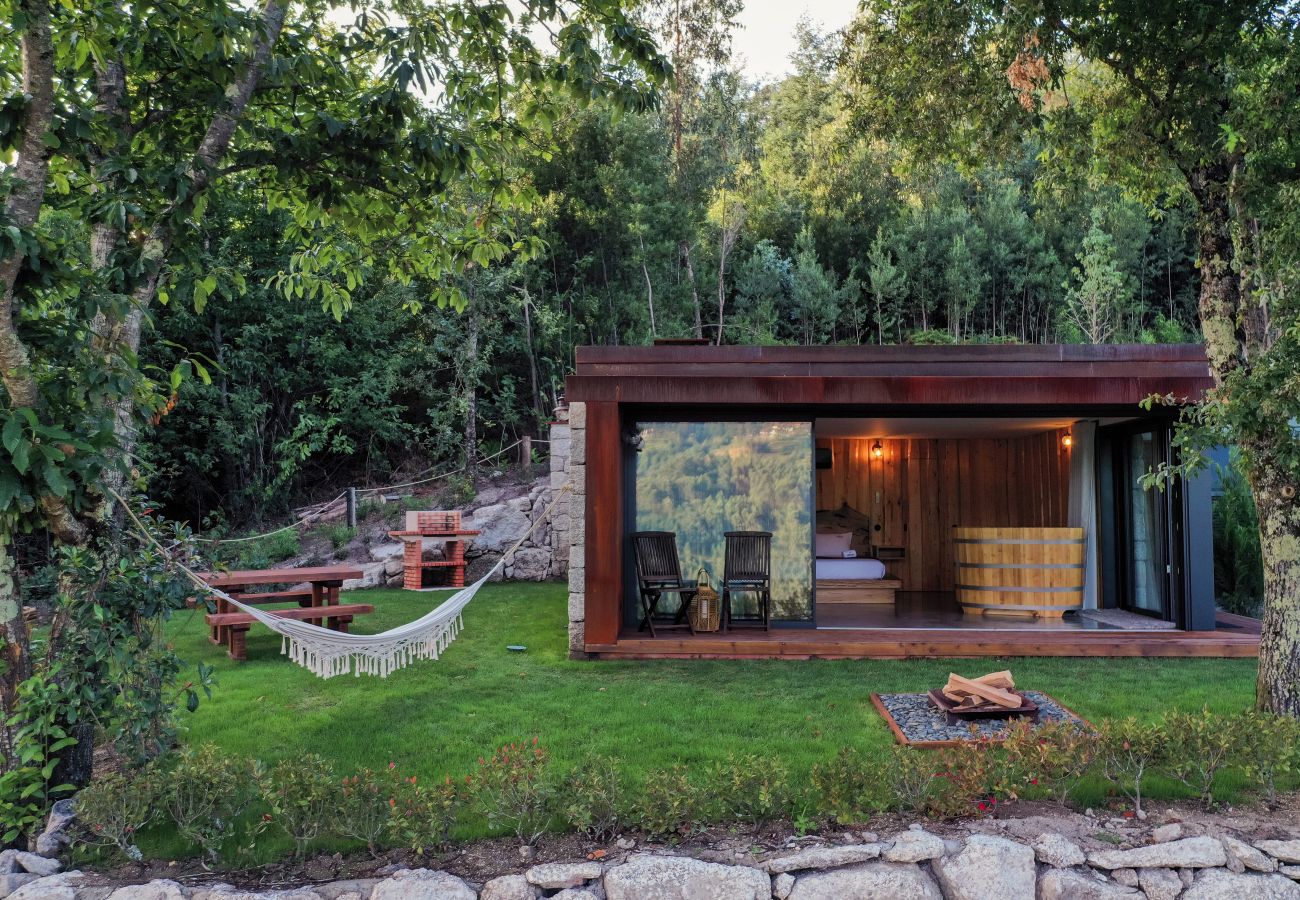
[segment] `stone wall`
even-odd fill
[[[635,839],[623,838],[596,860],[548,861],[479,883],[448,872],[387,866],[367,878],[273,890],[240,890],[229,885],[161,880],[138,885],[116,885],[77,873],[56,874],[58,861],[8,851],[0,855],[0,896],[15,900],[386,900],[836,900],[1234,900],[1297,900],[1300,896],[1300,841],[1282,831],[1283,840],[1222,832],[1186,836],[1183,824],[1167,823],[1120,847],[1087,838],[1080,841],[1042,828],[1041,819],[982,822],[1003,832],[934,834],[917,825],[882,840],[874,833],[848,832],[839,844],[814,837],[791,837],[779,849],[762,853],[747,837],[731,850],[712,849],[694,858],[658,848],[638,848]]]
[[[570,450],[566,479],[572,488],[568,498],[568,514],[567,523],[569,549],[567,558],[569,591],[568,611],[569,615],[569,643],[570,657],[576,659],[585,658],[584,644],[585,636],[585,510],[586,414],[585,403],[575,402],[569,410]]]

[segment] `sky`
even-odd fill
[[[795,48],[795,27],[800,17],[806,14],[824,30],[838,29],[849,23],[858,7],[859,0],[745,0],[745,6],[738,20],[738,27],[733,36],[733,60],[744,65],[744,71],[753,78],[766,80],[782,76],[790,72],[789,55]]]

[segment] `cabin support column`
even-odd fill
[[[586,492],[586,403],[574,401],[568,409],[569,454],[566,469],[560,478],[572,489],[567,501],[567,568],[569,591],[568,605],[570,657],[575,659],[586,658],[585,648],[586,588],[585,548]],[[553,487],[558,489],[557,473],[552,473]]]

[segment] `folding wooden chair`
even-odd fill
[[[722,597],[721,628],[724,633],[735,623],[732,617],[732,595],[739,593],[751,593],[756,595],[760,609],[759,617],[741,619],[742,627],[754,627],[769,631],[771,610],[771,579],[770,570],[772,533],[759,531],[734,531],[725,533],[725,552],[724,575],[721,587]]]
[[[689,614],[690,604],[698,589],[697,581],[682,578],[674,532],[636,532],[631,535],[636,563],[639,598],[643,617],[638,630],[649,629],[651,636],[656,637],[655,616],[659,614],[658,603],[664,594],[678,594],[679,606],[670,623],[660,623],[659,628],[663,630],[687,630],[694,634]]]

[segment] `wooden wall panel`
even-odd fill
[[[1066,526],[1070,451],[1061,445],[1061,432],[1055,430],[1021,438],[979,439],[882,439],[883,457],[877,460],[871,452],[874,439],[819,439],[816,446],[832,450],[832,468],[817,470],[817,510],[834,510],[846,504],[871,519],[872,544],[904,547],[905,559],[888,563],[890,575],[901,579],[905,590],[952,591],[954,578],[953,527],[1059,527]]]
[[[585,639],[587,643],[611,643],[616,640],[622,616],[620,599],[624,596],[622,538],[624,533],[622,448],[618,403],[588,402],[586,409],[587,415],[585,491]]]

